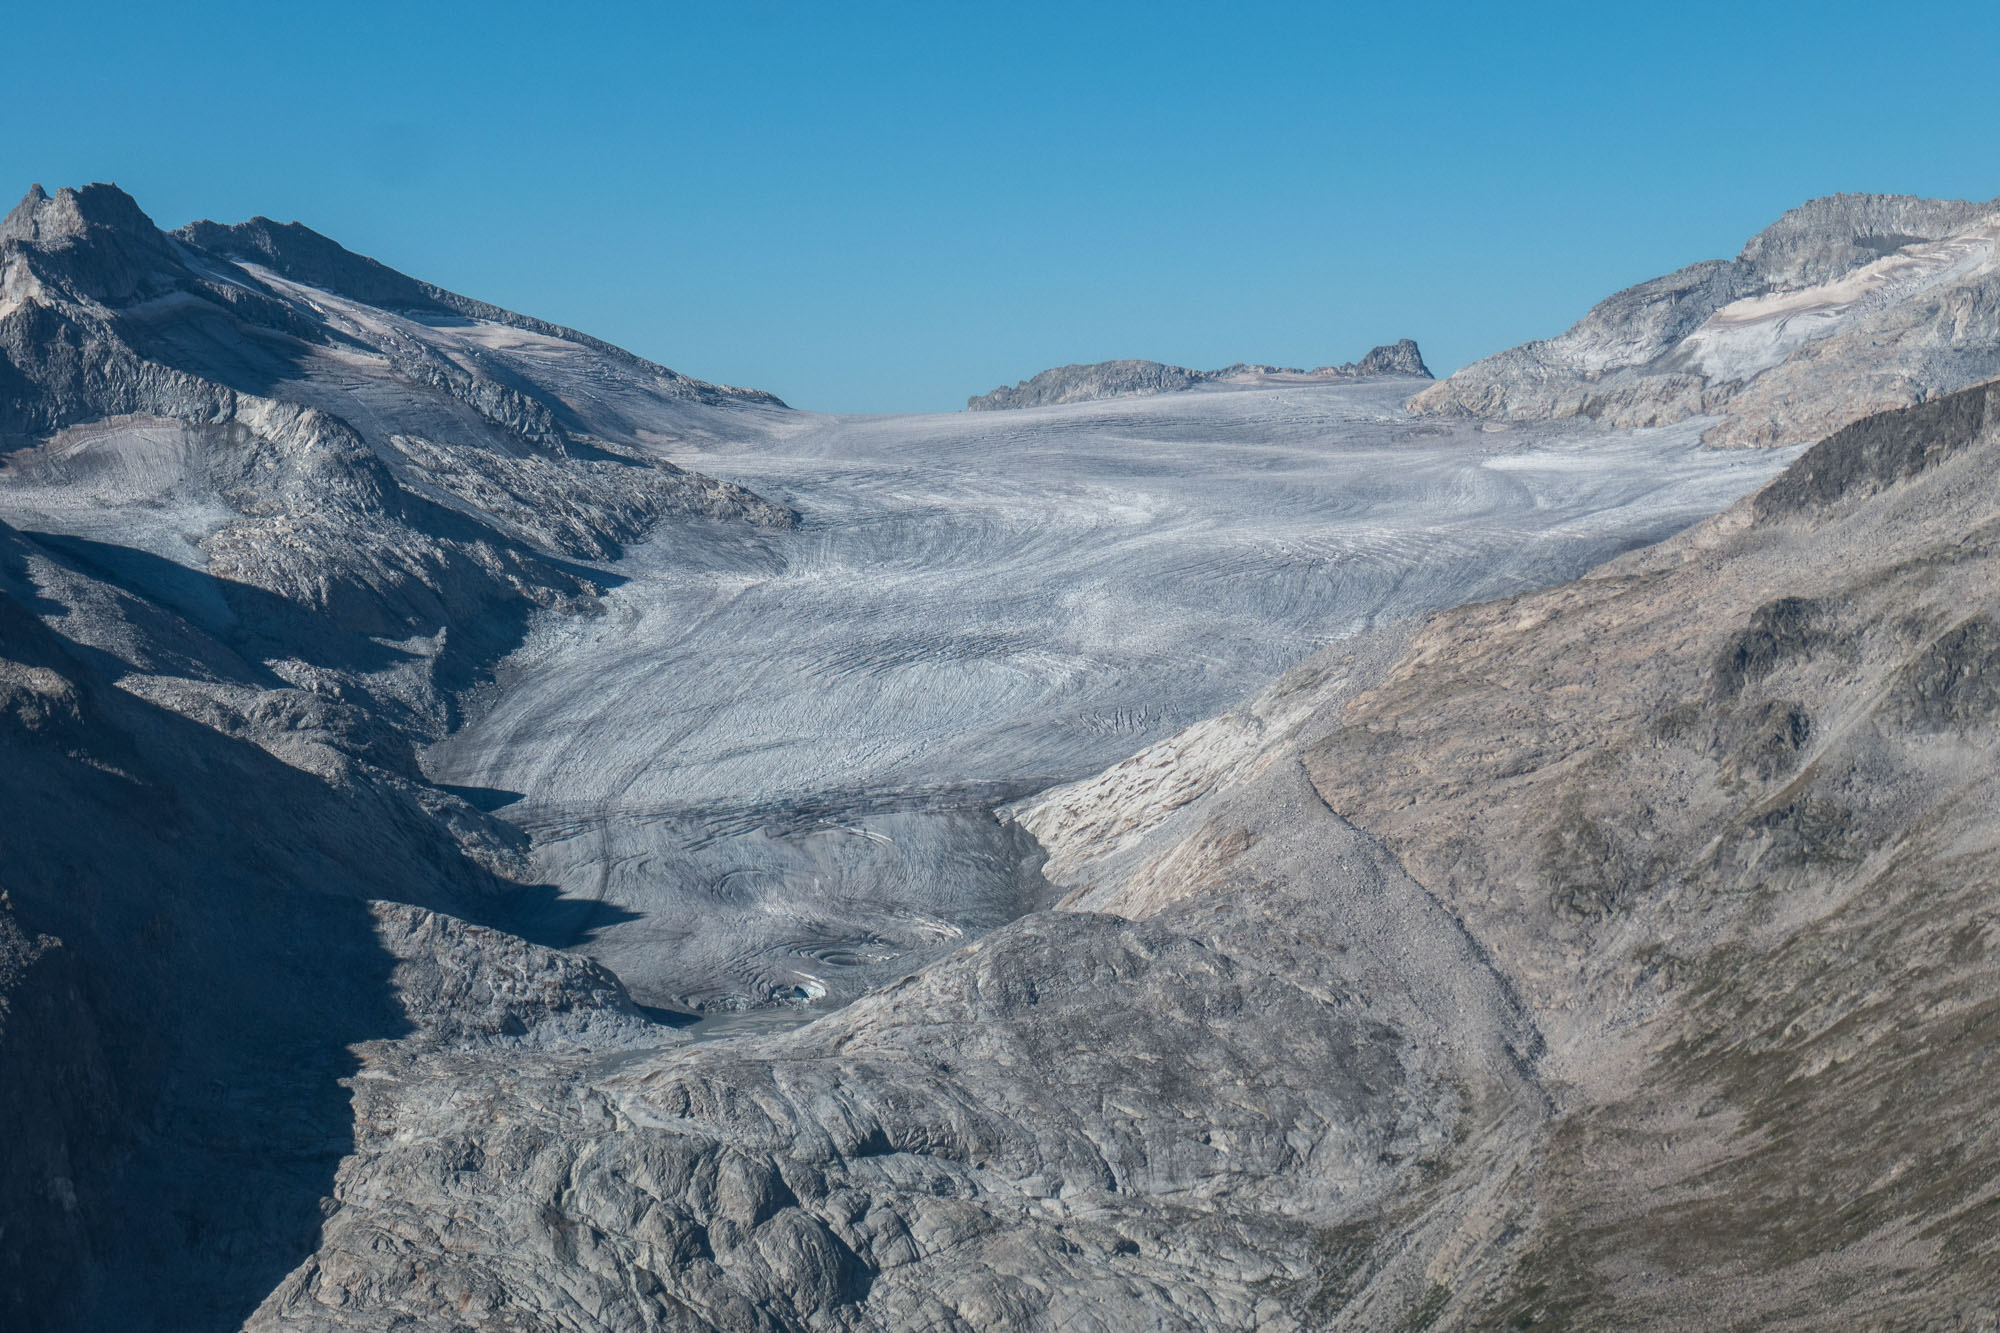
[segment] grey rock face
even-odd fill
[[[299,284],[340,295],[365,305],[400,313],[464,318],[505,325],[577,345],[648,376],[660,391],[706,403],[735,403],[784,406],[775,396],[759,390],[712,385],[687,377],[578,331],[522,315],[409,278],[369,258],[356,255],[300,223],[278,223],[259,217],[231,226],[201,220],[175,231],[174,238],[216,255],[253,262]]]
[[[318,613],[335,630],[366,636],[434,636],[445,624],[501,626],[543,606],[589,606],[600,585],[565,560],[606,558],[669,515],[788,524],[790,512],[659,459],[623,416],[633,398],[696,434],[713,429],[712,413],[769,408],[775,399],[705,386],[545,326],[459,303],[303,231],[196,225],[185,232],[239,253],[277,230],[285,242],[258,256],[380,296],[424,300],[408,319],[250,269],[162,233],[115,187],[95,186],[27,197],[0,230],[0,433],[16,519],[117,541]],[[604,369],[596,393],[578,394],[573,376]]]
[[[1357,375],[1401,374],[1427,379],[1432,378],[1431,371],[1424,363],[1417,345],[1413,339],[1403,338],[1394,343],[1373,348],[1357,363],[1353,363],[1353,372]]]
[[[1649,426],[1709,415],[1721,417],[1705,438],[1718,445],[1786,444],[1819,438],[1858,418],[1972,385],[2000,373],[2000,200],[1984,204],[1897,196],[1837,195],[1803,204],[1751,239],[1734,261],[1706,261],[1614,294],[1559,337],[1522,345],[1467,366],[1410,401],[1416,411],[1518,420],[1584,417],[1627,426]]]
[[[529,1078],[494,1083],[501,1134],[468,1124],[420,1068],[385,1065],[361,1117],[384,1131],[345,1168],[342,1203],[321,1250],[262,1309],[254,1327],[378,1328],[457,1317],[478,1328],[525,1316],[558,1322],[580,1287],[590,1326],[907,1327],[1285,1327],[1307,1322],[1337,1230],[1452,1153],[1453,1124],[1535,1111],[1506,1042],[1524,1035],[1447,922],[1432,915],[1458,995],[1482,1005],[1451,1015],[1398,988],[1372,994],[1380,965],[1370,950],[1341,947],[1343,903],[1298,896],[1233,906],[1219,893],[1157,922],[1070,913],[1030,917],[892,989],[789,1036],[705,1045],[666,1062],[635,1061],[612,1073],[538,1066]],[[1319,851],[1360,858],[1383,882],[1357,881],[1358,901],[1406,892],[1331,822]],[[602,1237],[563,1263],[571,1235]],[[1294,770],[1295,799],[1317,803]],[[455,1218],[444,1235],[425,1219]]]
[[[1406,339],[1372,349],[1358,362],[1307,370],[1240,363],[1215,371],[1200,371],[1146,360],[1121,360],[1048,369],[1010,388],[1005,387],[968,399],[967,410],[980,411],[1046,406],[1180,391],[1207,386],[1221,387],[1299,383],[1377,375],[1404,375],[1431,378],[1414,340]]]
[[[402,1011],[426,1041],[463,1045],[491,1038],[533,1035],[544,1042],[555,1036],[601,1044],[656,1045],[658,1034],[640,1013],[616,976],[584,957],[537,945],[512,934],[405,903],[371,903],[383,950],[397,960],[393,982]]]
[[[1550,1044],[1540,1070],[1564,1091],[1533,1192],[1539,1217],[1511,1276],[1479,1300],[1450,1305],[1468,1328],[1534,1316],[1554,1326],[1973,1326],[1989,1307],[2000,1255],[1974,1210],[1999,1162],[1991,1087],[1969,1074],[1996,997],[1981,924],[1994,904],[1996,731],[1992,473],[2000,464],[2000,393],[1988,386],[1856,423],[1817,446],[1770,486],[1709,523],[1558,590],[1450,613],[1420,634],[1403,664],[1306,757],[1327,803],[1376,835],[1479,938]],[[1840,1200],[1839,1207],[1788,1212],[1806,1199]]]
[[[1840,194],[1811,200],[1787,213],[1747,242],[1738,260],[1754,267],[1766,283],[1776,287],[1807,287],[1826,282],[1915,244],[1955,235],[1980,223],[1994,211],[1994,202],[1928,199],[1896,195]]]
[[[617,982],[591,963],[473,922],[514,922],[541,897],[523,870],[519,836],[420,780],[395,708],[362,708],[340,672],[289,665],[308,685],[298,687],[151,597],[100,577],[116,569],[143,586],[156,569],[118,564],[99,547],[27,538],[0,524],[0,800],[7,807],[0,928],[0,1117],[10,1147],[0,1168],[0,1265],[9,1327],[205,1329],[237,1325],[312,1245],[335,1166],[354,1141],[349,1095],[337,1082],[357,1070],[346,1048],[357,1041],[397,1038],[414,1046],[648,1046],[673,1037],[636,1010]],[[153,591],[188,606],[203,590],[190,580]]]
[[[79,1174],[87,1170],[114,1121],[117,1095],[108,1065],[104,1038],[83,992],[85,979],[72,954],[53,936],[23,932],[8,895],[0,891],[0,1125],[7,1129],[9,1149],[0,1162],[0,1213],[10,1234],[0,1240],[0,1323],[23,1328],[72,1320],[82,1304],[74,1284],[81,1260],[91,1256],[93,1236],[77,1194]],[[0,717],[38,729],[47,715],[40,704],[19,698],[25,691],[12,681]],[[53,683],[45,678],[27,688],[47,696]],[[20,667],[9,661],[0,672],[13,675]]]

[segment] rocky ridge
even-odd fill
[[[1392,344],[1374,347],[1359,361],[1309,370],[1239,363],[1218,370],[1202,371],[1145,360],[1120,360],[1048,369],[1009,388],[1005,386],[967,400],[969,412],[1047,406],[1188,390],[1202,387],[1263,386],[1337,380],[1376,375],[1400,375],[1431,378],[1415,342],[1406,338]]]
[[[1750,239],[1735,260],[1698,263],[1609,296],[1561,336],[1522,345],[1468,365],[1410,400],[1414,411],[1520,421],[1583,417],[1618,425],[1649,426],[1704,416],[1720,417],[1705,437],[1718,446],[1758,446],[1812,441],[1873,412],[1923,401],[2000,375],[2000,201],[1981,203],[1887,195],[1844,194],[1809,201]]]

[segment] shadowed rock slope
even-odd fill
[[[582,961],[514,941],[499,947],[459,918],[505,915],[529,890],[500,873],[519,858],[502,831],[444,807],[395,765],[393,744],[380,733],[343,734],[340,704],[295,691],[249,687],[181,712],[112,682],[133,665],[114,650],[144,638],[156,613],[0,528],[0,797],[7,811],[0,931],[0,1114],[9,1146],[0,1175],[0,1323],[21,1328],[213,1328],[233,1326],[312,1242],[334,1166],[353,1141],[348,1097],[337,1081],[356,1069],[346,1047],[360,1038],[415,1037],[433,1014],[444,1036],[524,1034],[546,1017],[568,1032],[621,1023],[628,1038],[648,1028],[615,981]],[[227,671],[231,655],[191,633],[150,651],[183,649]],[[89,617],[85,641],[50,630],[34,611],[63,623]],[[476,974],[472,994],[454,993],[446,976]]]
[[[2000,375],[2000,204],[1859,194],[1819,198],[1791,211],[1749,241],[1735,260],[1701,262],[1607,297],[1567,332],[1477,361],[1415,396],[1410,406],[1419,412],[1524,420],[1583,416],[1618,425],[1647,426],[1712,414],[1721,418],[1704,437],[1714,445],[1756,446],[1811,441],[1873,412],[1917,403]]]
[[[667,1038],[602,967],[493,928],[547,912],[518,833],[422,778],[415,748],[451,726],[460,698],[542,609],[588,615],[615,578],[602,562],[638,538],[784,527],[791,512],[660,458],[675,441],[759,429],[783,409],[766,395],[702,385],[576,335],[422,287],[295,226],[161,232],[115,187],[32,193],[0,223],[0,803],[0,1128],[0,1325],[27,1328],[233,1328],[314,1243],[334,1166],[352,1145],[348,1046],[359,1039],[641,1046]]]
[[[1980,389],[1850,426],[1718,519],[1566,585],[1350,640],[1290,673],[1256,702],[1017,810],[1069,896],[827,1019],[790,1033],[594,1065],[558,1055],[500,1069],[454,1055],[458,1095],[396,1046],[364,1047],[357,1152],[344,1163],[322,1248],[261,1309],[255,1327],[842,1328],[1337,1328],[1978,1326],[2000,1272],[1988,1213],[2000,1157],[1987,1052],[1999,996],[1990,966],[2000,624],[1995,579],[2000,393]]]
[[[967,410],[984,411],[1057,405],[1188,390],[1203,387],[1239,387],[1301,384],[1378,375],[1399,375],[1431,378],[1415,342],[1407,338],[1371,349],[1360,361],[1310,370],[1241,363],[1210,372],[1145,360],[1118,360],[1048,369],[1020,383],[967,399]]]

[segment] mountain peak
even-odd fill
[[[1385,374],[1409,375],[1429,379],[1433,374],[1424,362],[1417,343],[1406,336],[1395,343],[1373,347],[1355,366],[1355,372],[1362,375]]]
[[[23,199],[0,220],[0,241],[11,239],[31,239],[44,206],[49,202],[49,197],[42,185],[38,182],[32,185]]]
[[[1876,412],[1916,404],[2000,374],[2000,264],[1993,247],[2000,230],[2000,202],[1852,193],[1815,198],[1788,211],[1748,240],[1735,260],[1705,260],[1610,295],[1557,337],[1524,344],[1475,362],[1409,400],[1416,412],[1526,420],[1584,417],[1627,428],[1663,425],[1698,416],[1716,417],[1702,438],[1714,445],[1781,445],[1808,442]]]
[[[1404,338],[1395,343],[1373,347],[1359,362],[1320,366],[1312,370],[1241,362],[1215,370],[1199,370],[1147,360],[1126,359],[1086,364],[1072,364],[1045,370],[1029,379],[968,399],[967,410],[982,411],[1069,404],[1109,398],[1141,396],[1183,391],[1206,386],[1233,387],[1279,387],[1379,375],[1432,378],[1414,339]]]
[[[1768,284],[1778,287],[1802,287],[1824,282],[1910,244],[1938,240],[1962,232],[1993,212],[2000,203],[1886,194],[1843,193],[1813,198],[1791,209],[1746,241],[1737,261],[1754,267]]]
[[[73,240],[96,228],[149,237],[158,233],[156,226],[131,196],[112,183],[91,183],[80,190],[63,186],[52,198],[39,182],[31,187],[19,204],[0,221],[0,242],[12,240],[48,245]]]

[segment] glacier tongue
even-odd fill
[[[749,487],[804,514],[802,527],[658,541],[627,556],[599,620],[550,619],[505,666],[486,714],[428,752],[435,781],[482,790],[535,839],[542,872],[560,887],[580,945],[617,971],[642,1002],[712,1011],[770,1004],[838,1004],[1047,900],[1034,841],[990,812],[999,804],[1086,775],[1235,702],[1325,642],[1373,625],[1568,578],[1602,558],[1706,516],[1775,472],[1791,453],[1730,454],[1697,447],[1699,424],[1619,433],[1573,424],[1525,429],[1424,421],[1402,412],[1400,383],[1363,382],[1107,402],[1024,413],[819,419],[675,459]]]

